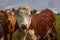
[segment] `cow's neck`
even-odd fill
[[[26,38],[27,32],[24,32],[26,31],[19,28],[18,31],[19,35],[17,35],[21,37],[18,39],[22,40],[25,40]]]

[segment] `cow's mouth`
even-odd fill
[[[23,25],[22,23],[21,28],[25,30],[26,29],[27,29],[26,25]]]

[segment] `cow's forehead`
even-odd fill
[[[23,9],[24,10],[31,11],[32,10],[29,6],[25,5],[23,5],[19,7],[18,10]]]
[[[4,11],[9,12],[14,12],[10,9],[7,9]]]
[[[31,14],[31,10],[32,10],[29,6],[25,5],[21,6],[20,6],[18,10],[21,12],[23,11],[27,12],[25,13],[29,15]]]
[[[22,5],[21,7],[20,5],[20,8],[24,8],[32,10],[31,9],[30,7],[26,5]]]

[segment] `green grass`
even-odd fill
[[[60,15],[56,15],[56,24],[58,35],[58,40],[60,40]]]

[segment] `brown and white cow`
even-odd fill
[[[52,16],[51,18],[47,13],[49,13],[44,10],[40,12],[42,13],[36,14],[34,13],[37,11],[34,11],[29,7],[27,5],[23,5],[19,7],[18,10],[17,14],[18,16],[17,20],[19,27],[19,28],[15,33],[16,36],[14,36],[18,39],[16,40],[38,40],[38,39],[42,40],[42,39],[46,40],[50,40],[50,37],[49,32],[50,34],[52,30],[51,25],[51,20]],[[33,12],[33,13],[32,14],[32,12]],[[33,16],[33,14],[34,14],[34,15]],[[54,15],[53,14],[53,16],[54,16]]]
[[[18,15],[17,22],[19,26],[19,29],[15,32],[15,36],[13,36],[17,38],[17,40],[25,40],[27,34],[27,30],[29,27],[31,21],[31,18],[33,14],[36,12],[36,10],[32,11],[32,9],[28,6],[27,5],[23,5],[18,8],[17,15]],[[32,12],[34,12],[32,13]],[[31,14],[32,14],[32,15]]]
[[[7,18],[8,18],[4,11],[2,10],[0,10],[0,40],[4,40],[5,34],[6,33],[4,33],[6,29],[4,28],[6,28],[5,25],[6,21],[7,23]]]
[[[8,34],[10,34],[10,36],[9,40],[12,40],[12,36],[14,32],[15,32],[18,27],[18,25],[17,25],[15,16],[14,16],[11,14],[15,12],[11,11],[13,10],[7,9],[4,11],[5,16],[6,14],[5,19],[3,17],[4,22],[3,20],[4,24],[3,22],[4,29],[3,27],[4,33],[4,40],[8,40]]]

